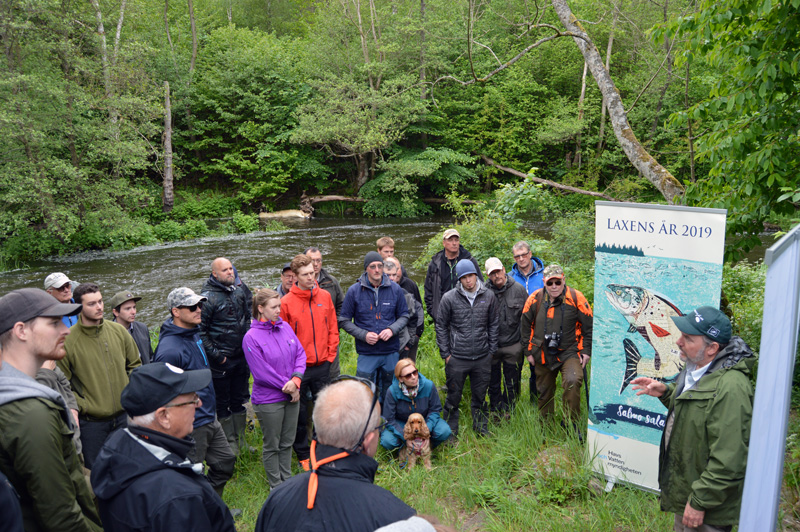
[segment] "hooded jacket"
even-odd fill
[[[203,286],[201,295],[207,299],[202,308],[201,321],[199,333],[212,368],[219,372],[245,362],[242,350],[242,341],[250,325],[251,318],[250,309],[252,301],[248,300],[247,293],[243,288],[235,285],[227,286],[220,282],[211,274]],[[226,364],[222,367],[222,361],[227,358]]]
[[[498,343],[499,347],[505,347],[513,345],[520,342],[520,324],[522,311],[526,302],[528,295],[523,286],[515,281],[514,278],[507,274],[505,283],[502,288],[497,288],[490,280],[487,284],[488,288],[493,292],[498,302],[500,324],[499,327],[499,336]]]
[[[79,406],[81,415],[104,419],[119,415],[123,410],[120,400],[121,392],[128,383],[128,376],[133,369],[142,365],[138,349],[132,337],[124,327],[114,322],[103,320],[97,326],[85,326],[80,319],[70,330],[64,344],[67,355],[56,363],[69,381]]]
[[[355,338],[355,344],[358,355],[386,355],[398,352],[400,346],[398,337],[401,330],[407,326],[409,313],[402,287],[391,281],[385,273],[377,290],[370,284],[366,271],[347,291],[339,318],[339,326]],[[394,335],[387,341],[379,340],[375,345],[369,345],[366,341],[367,332],[379,333],[387,328],[391,329]]]
[[[136,427],[130,427],[113,433],[105,443],[96,459],[91,476],[93,488],[99,502],[100,512],[106,532],[173,532],[177,531],[236,532],[231,513],[203,475],[203,464],[189,461],[178,449],[190,449],[192,441],[182,440]],[[170,442],[169,448],[165,448],[160,442]]]
[[[665,431],[662,435],[659,459],[659,480],[662,510],[682,514],[688,501],[693,508],[705,512],[704,523],[720,526],[732,525],[738,522],[747,458],[752,413],[753,389],[750,379],[756,356],[740,337],[733,337],[727,346],[712,361],[708,370],[691,389],[684,391],[685,367],[659,400],[669,409]]]
[[[25,531],[30,532],[48,531],[57,532],[102,532],[102,527],[84,476],[72,438],[73,421],[61,395],[5,362],[0,370],[0,460],[0,471],[7,476],[19,495]]]
[[[306,365],[306,354],[299,340],[287,323],[279,318],[276,322],[253,320],[250,328],[243,341],[243,350],[253,377],[252,404],[266,404],[289,401],[291,397],[282,391],[283,386],[295,376],[302,380]]]
[[[292,329],[299,340],[305,352],[307,366],[316,366],[335,359],[340,339],[335,307],[328,293],[315,284],[311,290],[304,290],[295,284],[287,295],[281,299],[281,317]]]
[[[457,280],[451,273],[451,269],[447,262],[444,249],[434,254],[428,267],[424,284],[424,298],[426,310],[435,323],[438,319],[439,306],[443,295],[459,284]],[[483,283],[483,278],[480,267],[477,262],[465,248],[460,245],[458,255],[453,262],[454,266],[459,261],[463,259],[468,259],[474,264],[479,280]]]
[[[416,398],[412,399],[401,391],[398,380],[396,376],[386,394],[382,414],[387,423],[387,430],[392,430],[398,437],[403,438],[405,424],[412,413],[419,413],[425,418],[427,427],[431,432],[441,416],[442,407],[438,393],[432,381],[431,381],[419,373]]]
[[[461,359],[474,360],[493,353],[498,349],[499,316],[497,300],[493,293],[482,282],[478,281],[477,292],[473,304],[471,304],[462,285],[459,283],[457,287],[444,295],[440,304],[439,318],[436,322],[436,337],[441,357],[446,360],[450,356]]]
[[[169,363],[184,370],[207,369],[210,364],[197,328],[189,329],[183,328],[174,324],[173,318],[168,318],[161,326],[159,341],[154,356],[153,361]],[[216,401],[213,383],[210,383],[207,387],[197,392],[198,396],[202,401],[202,405],[195,410],[194,429],[215,421],[216,413]]]
[[[531,263],[532,267],[530,272],[526,275],[523,274],[516,263],[512,267],[509,275],[523,287],[524,287],[529,295],[539,289],[544,287],[543,278],[543,272],[544,266],[543,261],[539,258],[531,255]]]
[[[318,488],[313,509],[307,509],[309,477],[311,473],[296,475],[281,484],[271,492],[260,512],[255,528],[256,532],[283,532],[293,530],[308,532],[371,532],[388,524],[407,519],[416,514],[414,510],[387,490],[373,484],[378,465],[374,459],[359,452],[322,466],[318,470]],[[316,457],[320,460],[339,453],[341,449],[318,444],[316,451]]]

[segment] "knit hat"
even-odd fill
[[[474,265],[470,259],[461,259],[456,266],[456,271],[457,279],[461,279],[465,275],[473,274],[477,275],[476,269]]]
[[[374,262],[378,262],[383,263],[383,259],[381,255],[376,251],[371,251],[366,254],[364,261],[364,269],[366,270],[370,264]]]

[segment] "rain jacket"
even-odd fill
[[[73,419],[60,394],[36,381],[6,362],[0,370],[0,467],[0,471],[7,476],[19,495],[25,532],[51,531],[56,532],[99,532],[103,530],[82,470],[72,438]]]
[[[203,463],[192,463],[186,456],[193,443],[191,439],[180,440],[165,434],[132,426],[113,433],[105,443],[94,463],[91,478],[93,487],[98,500],[105,532],[175,532],[179,531],[236,532],[231,513],[203,475]]]
[[[307,366],[316,366],[335,359],[340,339],[337,321],[336,310],[329,294],[315,284],[312,290],[304,290],[295,284],[287,295],[281,299],[281,319],[289,325],[299,340],[305,352]]]
[[[497,299],[500,319],[498,343],[499,347],[505,347],[513,345],[520,342],[520,323],[522,311],[528,296],[523,285],[516,282],[508,273],[506,276],[506,282],[502,288],[497,289],[490,280],[487,284],[488,288],[492,291]]]
[[[154,356],[153,361],[169,363],[184,370],[209,369],[209,361],[204,349],[204,345],[198,333],[198,328],[188,329],[180,327],[174,324],[173,318],[168,318],[161,326],[159,341]],[[202,401],[202,405],[196,409],[194,423],[193,425],[195,429],[213,422],[216,416],[216,397],[212,382],[207,387],[196,392],[198,396]]]
[[[721,526],[737,524],[740,509],[747,459],[752,412],[753,390],[750,379],[756,357],[741,338],[733,337],[727,347],[717,354],[707,371],[692,388],[683,392],[685,368],[659,399],[669,410],[666,427],[662,436],[659,459],[659,480],[662,510],[683,515],[687,500],[693,508],[705,512],[704,523]]]
[[[360,355],[388,355],[399,351],[399,332],[407,326],[409,314],[403,290],[400,286],[393,282],[384,274],[377,293],[370,283],[366,271],[347,291],[339,319],[339,326],[355,338],[356,351]],[[379,333],[386,328],[392,329],[393,335],[388,341],[379,340],[375,345],[369,345],[366,341],[366,333],[371,332]]]
[[[203,304],[199,334],[215,375],[244,362],[242,347],[242,340],[250,326],[251,316],[250,310],[252,301],[244,289],[235,285],[231,286],[223,285],[211,274],[202,288],[201,296],[208,298]],[[223,367],[221,361],[228,359]]]
[[[417,512],[387,490],[373,484],[378,465],[374,459],[364,454],[357,453],[318,467],[318,488],[313,509],[307,510],[309,477],[311,473],[304,473],[290,478],[271,491],[259,515],[254,532],[318,531],[323,532],[371,532],[388,524],[407,519]],[[342,449],[318,444],[315,455],[320,460],[339,453]]]
[[[519,271],[518,266],[516,262],[512,267],[509,275],[513,277],[516,282],[526,289],[529,295],[539,289],[544,288],[543,276],[544,263],[539,257],[531,256],[531,263],[532,267],[530,272],[526,275]]]
[[[419,375],[417,396],[412,400],[400,390],[398,378],[394,378],[391,386],[387,391],[382,413],[388,424],[386,430],[391,430],[403,440],[404,428],[409,416],[413,413],[419,413],[424,417],[429,430],[431,431],[440,418],[442,407],[438,393],[433,383],[421,374]]]
[[[100,419],[106,419],[121,414],[123,410],[120,400],[121,392],[128,383],[128,376],[133,369],[141,365],[139,351],[130,333],[122,326],[114,322],[103,320],[96,326],[85,326],[80,319],[71,329],[65,341],[66,356],[56,363],[70,382],[82,415]]]
[[[424,284],[424,298],[426,311],[432,318],[435,323],[438,319],[438,312],[440,303],[444,294],[454,288],[458,283],[454,273],[454,266],[452,270],[448,264],[444,249],[433,255],[432,259],[428,267]],[[477,262],[463,246],[459,246],[459,252],[457,257],[453,260],[453,265],[463,259],[468,259],[474,264],[479,280],[483,283],[483,278],[480,267]]]
[[[436,337],[441,357],[446,360],[451,355],[459,359],[474,360],[494,353],[498,347],[499,317],[497,299],[483,282],[478,281],[477,293],[473,305],[470,304],[463,286],[459,283],[456,288],[443,296],[440,306],[439,318],[436,323]]]
[[[252,404],[267,404],[288,401],[292,398],[282,391],[283,386],[295,376],[302,380],[306,365],[306,354],[299,340],[287,323],[280,318],[275,322],[253,320],[250,328],[243,341],[243,349],[253,377]]]

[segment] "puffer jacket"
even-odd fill
[[[305,352],[307,366],[316,366],[335,359],[340,339],[335,307],[328,293],[315,284],[312,290],[304,290],[295,284],[287,295],[281,299],[281,319],[290,326],[299,340]]]
[[[514,280],[508,273],[506,276],[506,282],[502,288],[495,287],[491,280],[487,283],[488,288],[493,292],[498,301],[500,319],[499,336],[498,343],[499,347],[505,347],[513,345],[520,342],[520,323],[522,311],[528,296],[525,288]]]
[[[242,349],[242,341],[250,326],[251,317],[250,306],[245,290],[235,285],[226,287],[210,274],[200,294],[208,299],[203,305],[199,332],[207,355],[211,363],[212,369],[223,371],[245,362]],[[227,358],[226,364],[222,366],[222,361]]]
[[[444,294],[457,286],[458,282],[450,268],[447,264],[444,249],[433,255],[432,259],[428,267],[424,284],[424,294],[425,308],[427,312],[432,318],[435,323],[438,319],[439,305]],[[463,246],[459,246],[459,255],[455,258],[455,263],[463,259],[468,259],[474,264],[479,280],[483,283],[483,278],[479,264]],[[443,281],[448,278],[448,282]]]
[[[168,318],[162,325],[160,332],[159,341],[154,356],[153,361],[169,363],[184,370],[209,369],[210,364],[197,328],[187,329],[175,325],[172,318]],[[211,383],[203,389],[197,392],[198,396],[202,401],[202,405],[196,409],[193,427],[196,429],[214,421],[216,414],[216,403],[214,385]]]
[[[186,456],[193,445],[192,439],[180,439],[139,427],[131,427],[114,432],[104,444],[94,464],[91,477],[93,488],[98,500],[105,532],[170,532],[184,530],[215,532],[236,532],[231,512],[203,475],[203,464],[192,463]]]
[[[253,379],[252,404],[270,404],[291,400],[290,396],[282,391],[283,386],[295,376],[302,380],[306,366],[306,354],[299,340],[287,323],[280,318],[275,322],[253,320],[250,328],[243,341],[243,348]]]
[[[355,338],[356,351],[360,355],[386,355],[400,351],[399,336],[401,330],[407,326],[409,313],[402,288],[390,280],[384,273],[377,295],[369,281],[365,272],[347,291],[339,318],[339,326]],[[379,333],[388,327],[394,334],[388,341],[379,340],[375,345],[369,345],[366,341],[366,333],[371,332]]]
[[[669,410],[666,427],[662,436],[659,460],[659,480],[662,510],[682,514],[687,502],[694,508],[705,512],[704,523],[723,526],[736,524],[739,516],[747,459],[752,412],[753,390],[750,379],[756,356],[740,337],[733,337],[727,347],[717,354],[707,371],[692,388],[682,393],[685,380],[685,369],[681,371],[675,382],[667,386],[667,391],[659,398]]]
[[[539,289],[544,288],[543,279],[543,275],[544,265],[542,260],[532,255],[531,260],[532,267],[530,272],[526,275],[525,275],[520,272],[517,264],[513,265],[509,274],[517,282],[524,287],[529,295]]]
[[[475,303],[471,305],[461,284],[443,296],[440,305],[439,317],[436,322],[436,335],[441,357],[446,360],[450,356],[462,359],[474,360],[493,353],[498,349],[499,317],[497,300],[493,293],[479,280]]]
[[[404,295],[409,313],[409,319],[406,327],[400,331],[399,340],[400,349],[407,347],[412,348],[418,344],[420,336],[417,334],[421,323],[424,324],[424,312],[421,303],[415,300],[413,295],[403,288]]]
[[[410,415],[414,413],[419,413],[425,418],[428,429],[432,431],[434,427],[440,418],[442,407],[438,393],[432,381],[419,374],[418,389],[416,397],[412,399],[404,394],[400,388],[398,379],[395,377],[385,397],[382,414],[387,423],[387,430],[392,430],[399,438],[403,439],[404,427]]]
[[[317,282],[320,288],[328,292],[333,302],[337,317],[339,316],[344,299],[344,295],[339,282],[336,278],[328,273],[325,269],[321,267]]]

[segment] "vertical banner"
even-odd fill
[[[723,263],[726,210],[623,203],[596,202],[594,318],[588,432],[588,453],[594,470],[601,473],[610,481],[625,481],[650,490],[658,491],[658,458],[660,442],[666,419],[666,409],[657,398],[636,395],[629,383],[638,376],[655,378],[668,383],[674,381],[682,367],[676,342],[680,334],[670,317],[684,314],[702,305],[719,306]]]

